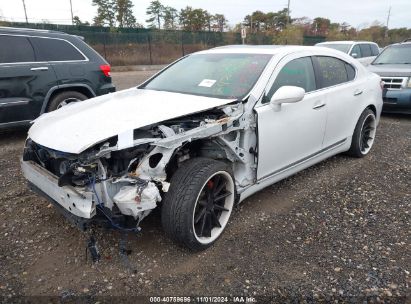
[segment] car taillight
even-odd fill
[[[107,64],[108,65],[100,65],[100,68],[102,72],[103,72],[106,77],[111,77],[111,66]]]

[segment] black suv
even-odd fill
[[[116,91],[112,82],[110,72],[110,65],[78,36],[70,35],[61,32],[3,27],[0,27],[0,128],[25,125],[45,112],[54,110],[71,102],[79,101]]]

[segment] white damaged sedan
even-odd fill
[[[56,111],[42,115],[30,129],[21,164],[24,175],[32,189],[49,200],[72,222],[83,230],[97,224],[128,231],[138,230],[140,223],[154,208],[161,208],[162,227],[172,239],[193,250],[204,250],[218,239],[226,227],[235,204],[263,188],[338,153],[346,152],[355,157],[362,157],[368,154],[373,144],[382,107],[382,90],[379,76],[369,72],[356,60],[340,52],[320,47],[228,46],[191,54],[175,62],[138,87],[99,97],[64,107]]]

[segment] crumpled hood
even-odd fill
[[[139,128],[170,119],[198,112],[231,103],[235,99],[221,99],[175,93],[132,88],[127,90],[94,98],[66,106],[60,109],[43,115],[36,119],[28,134],[33,141],[41,145],[58,151],[77,154],[104,140],[131,130]]]
[[[383,77],[411,77],[411,65],[409,64],[383,64],[381,65],[368,65],[367,68],[370,71],[379,75]]]

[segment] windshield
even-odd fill
[[[325,47],[341,51],[345,53],[348,53],[351,46],[351,44],[319,44],[319,46]]]
[[[179,61],[164,71],[141,88],[154,90],[165,91],[196,95],[219,98],[234,99],[241,99],[249,93],[255,84],[267,64],[273,55],[263,54],[197,54],[191,55]]]
[[[374,65],[379,64],[411,64],[411,44],[404,44],[402,45],[395,45],[387,47],[374,61],[372,64]]]

